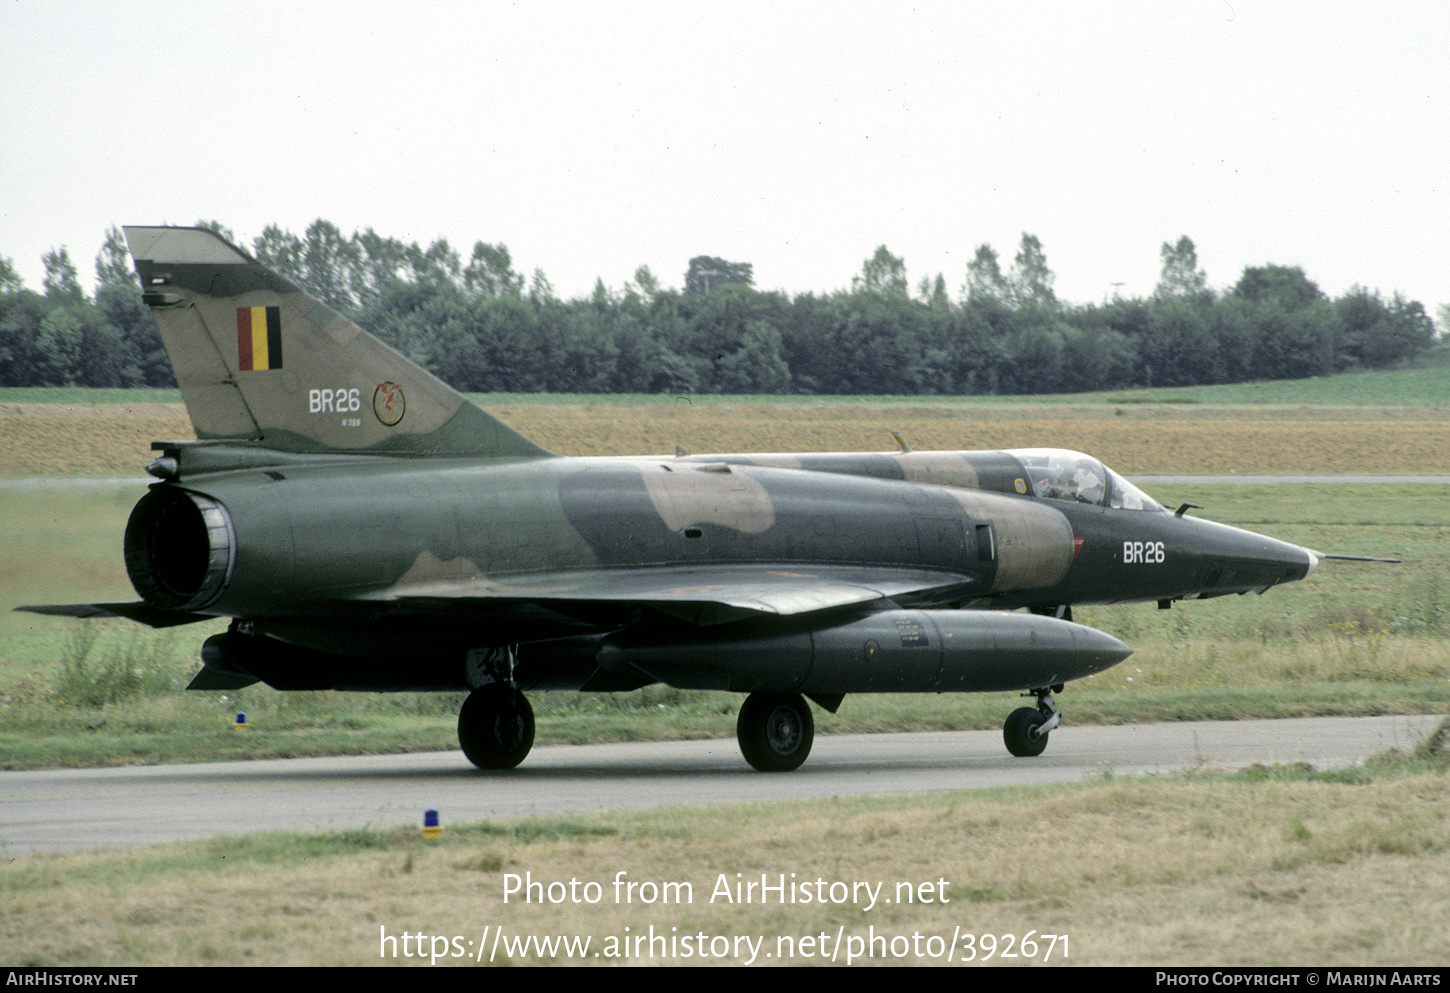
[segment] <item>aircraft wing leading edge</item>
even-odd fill
[[[359,599],[401,606],[486,604],[501,601],[549,603],[580,602],[650,606],[678,617],[697,615],[701,624],[719,623],[736,617],[756,615],[797,615],[903,598],[935,602],[971,596],[980,586],[979,578],[966,573],[938,570],[880,567],[827,566],[787,563],[752,566],[717,566],[709,568],[599,569],[585,573],[545,575],[503,585],[483,578],[429,582],[367,594]]]

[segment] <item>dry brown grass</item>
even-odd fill
[[[1053,446],[1087,451],[1127,473],[1222,473],[1307,472],[1416,473],[1450,466],[1450,419],[1444,411],[1292,410],[1259,407],[1107,406],[893,405],[877,402],[836,401],[818,404],[517,404],[493,409],[502,419],[549,449],[568,455],[673,453],[677,444],[692,452],[867,451],[892,449],[888,430],[899,430],[916,450],[954,450]],[[66,473],[137,474],[151,457],[150,441],[193,437],[182,405],[146,403],[126,405],[0,404],[0,476]]]
[[[584,828],[567,840],[526,842],[496,835],[448,833],[440,844],[399,832],[376,851],[260,862],[249,847],[210,842],[178,856],[178,846],[127,853],[35,857],[10,861],[0,934],[13,964],[370,964],[380,962],[380,931],[480,939],[486,926],[506,928],[506,935],[590,935],[592,954],[611,936],[646,933],[763,936],[773,954],[778,935],[929,936],[964,934],[1068,934],[1068,965],[1435,965],[1450,961],[1450,780],[1440,773],[1363,783],[1195,777],[1186,782],[1106,781],[1034,792],[832,801],[604,816],[575,822]],[[721,873],[732,883],[739,877],[883,883],[882,896],[893,897],[895,884],[946,881],[947,904],[731,905],[709,898]],[[605,898],[596,905],[502,903],[506,872],[546,881],[599,881]],[[615,905],[611,880],[622,870],[628,880],[690,882],[695,896],[688,906]],[[603,824],[618,833],[592,838]]]
[[[894,448],[888,430],[899,430],[916,450],[962,450],[1031,447],[1060,447],[1090,452],[1121,471],[1132,473],[1229,473],[1310,472],[1415,473],[1450,464],[1450,424],[1441,412],[1424,410],[1410,413],[1291,411],[1264,408],[1106,407],[1065,408],[1057,405],[1007,409],[994,405],[919,407],[839,402],[819,405],[768,405],[681,404],[646,406],[520,406],[497,409],[497,414],[548,448],[566,454],[672,453],[677,444],[692,452],[878,451]]]
[[[137,404],[0,404],[0,475],[34,475],[64,473],[82,473],[136,475],[154,455],[149,448],[152,440],[183,440],[195,437],[182,404],[141,403]]]

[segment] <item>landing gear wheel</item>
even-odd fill
[[[1033,757],[1041,754],[1047,746],[1049,733],[1041,729],[1048,721],[1048,715],[1034,708],[1022,707],[1013,711],[1006,720],[1003,731],[1006,747],[1011,754],[1018,757]]]
[[[531,705],[519,690],[500,684],[492,684],[473,691],[464,702],[459,714],[458,733],[460,744],[466,757],[480,769],[492,770],[511,769],[520,764],[530,751],[534,739],[535,723]]]
[[[762,772],[790,771],[799,767],[809,755],[813,743],[814,727],[813,718],[807,702],[800,695],[755,693],[747,697],[739,712],[737,723],[737,737],[743,755],[750,765]]]

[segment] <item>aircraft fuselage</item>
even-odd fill
[[[1239,529],[1156,510],[1115,508],[937,483],[829,471],[689,458],[550,458],[489,461],[325,458],[272,468],[188,475],[186,447],[180,445],[181,478],[153,487],[128,528],[127,559],[135,583],[150,603],[174,610],[241,618],[306,618],[330,630],[327,620],[375,622],[412,612],[419,603],[487,601],[497,620],[512,622],[507,641],[528,641],[617,626],[617,613],[600,604],[601,597],[623,608],[630,603],[629,579],[669,571],[674,600],[651,607],[686,616],[694,570],[704,592],[725,570],[758,571],[776,587],[818,580],[817,570],[898,571],[927,579],[908,592],[880,591],[902,607],[1002,608],[1167,600],[1259,591],[1306,575],[1313,563],[1305,549]],[[330,646],[355,639],[359,653],[399,653],[398,643],[375,640],[364,627],[326,633]],[[488,629],[469,624],[456,637],[475,644],[489,639]],[[945,458],[1001,461],[1005,453],[939,453]],[[555,626],[537,614],[540,601],[557,604],[561,618]],[[539,622],[522,638],[516,625],[526,613]],[[744,618],[726,611],[715,622]]]

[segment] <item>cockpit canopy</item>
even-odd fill
[[[1071,501],[1120,509],[1166,512],[1165,508],[1125,479],[1093,457],[1074,451],[1059,449],[1015,449],[1007,452],[1022,463],[1035,496],[1042,498]]]

